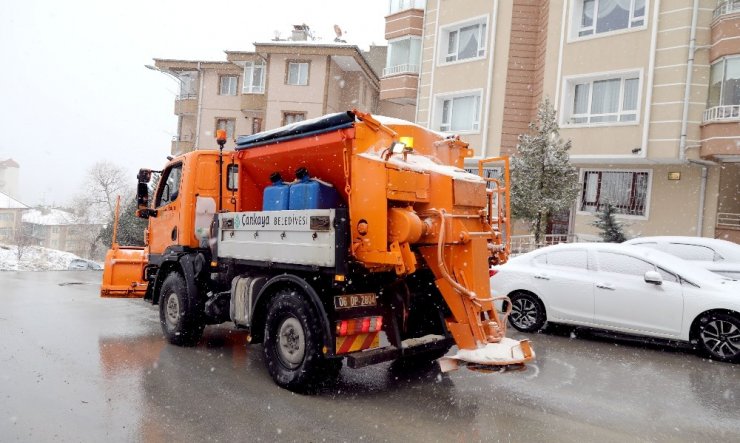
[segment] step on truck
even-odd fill
[[[201,339],[205,326],[227,322],[247,331],[249,343],[261,343],[268,371],[277,384],[292,390],[303,390],[336,377],[345,361],[350,369],[397,359],[408,363],[438,360],[443,372],[455,369],[460,365],[490,366],[523,365],[535,356],[529,341],[506,338],[506,326],[505,297],[492,297],[489,285],[489,266],[508,260],[509,202],[508,158],[479,160],[478,175],[464,170],[464,159],[474,153],[459,137],[448,137],[406,121],[370,115],[356,110],[320,117],[237,139],[235,149],[224,151],[225,133],[216,134],[220,149],[193,151],[171,159],[161,172],[143,169],[138,173],[138,216],[148,219],[144,248],[120,246],[114,241],[106,259],[101,290],[102,297],[139,297],[158,305],[163,334],[172,345],[193,346]],[[502,179],[482,178],[486,163],[500,169]],[[159,177],[149,202],[153,174]],[[454,355],[445,356],[454,344],[458,349]]]

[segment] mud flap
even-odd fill
[[[464,349],[458,351],[455,355],[438,359],[441,372],[449,372],[458,369],[461,365],[494,366],[503,366],[524,364],[530,362],[535,356],[534,352],[528,339],[524,339],[520,341],[509,338],[504,338],[498,343],[489,343],[477,349],[472,350]]]

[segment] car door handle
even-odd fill
[[[546,280],[550,280],[549,276],[548,276],[544,274],[537,274],[539,275],[535,275],[534,278],[539,279]]]
[[[596,287],[602,289],[613,290],[611,291],[615,290],[614,286],[610,284],[596,284]]]

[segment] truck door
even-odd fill
[[[167,168],[162,174],[155,196],[154,207],[157,211],[156,217],[150,218],[150,254],[162,254],[168,246],[179,244],[180,231],[179,233],[182,202],[184,198],[180,192],[183,164],[175,163]]]

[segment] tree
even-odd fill
[[[112,223],[117,198],[121,195],[122,201],[127,201],[133,194],[134,177],[128,178],[124,169],[108,161],[102,161],[94,164],[88,169],[81,192],[74,197],[70,205],[70,211],[75,215],[76,223],[81,225],[98,226],[105,224],[112,227]],[[110,233],[105,241],[102,230],[95,229],[87,231],[80,236],[89,245],[89,258],[99,257],[100,247],[110,243]]]
[[[564,142],[560,139],[556,112],[549,100],[545,99],[538,107],[537,120],[529,125],[530,132],[519,136],[516,156],[512,158],[511,206],[514,217],[526,220],[531,224],[531,232],[535,235],[535,244],[540,245],[545,233],[549,217],[555,213],[568,209],[577,197],[578,191],[578,176],[576,168],[570,164],[568,152],[571,147],[571,141]]]
[[[85,195],[87,202],[97,210],[107,215],[112,216],[115,210],[116,200],[119,195],[126,195],[130,193],[131,184],[132,180],[127,179],[126,174],[124,169],[110,162],[102,161],[94,164],[88,171],[85,184],[85,188],[89,191]]]
[[[626,241],[627,239],[623,231],[624,224],[617,220],[615,216],[617,212],[614,206],[611,202],[607,202],[603,210],[603,211],[597,213],[595,218],[591,225],[600,230],[600,236],[604,242],[619,243]]]
[[[30,227],[23,226],[16,229],[15,236],[14,240],[16,245],[16,257],[19,263],[27,251],[38,242],[36,240],[32,235],[30,231]]]
[[[147,226],[147,220],[136,217],[137,204],[136,197],[122,201],[118,225],[117,238],[117,242],[122,245],[129,246],[144,246],[144,231]],[[112,216],[105,226],[100,232],[98,236],[99,241],[110,248],[112,238],[114,219]]]

